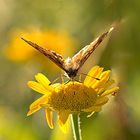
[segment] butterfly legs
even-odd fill
[[[53,84],[60,79],[61,79],[61,83],[63,84],[64,82],[66,85],[70,80],[70,78],[67,82],[66,80],[66,84],[64,81],[64,78],[62,77],[68,77],[63,74],[61,74],[61,75],[51,82],[49,85],[52,85]]]
[[[49,85],[52,85],[53,84],[61,78],[59,77],[56,78],[56,79],[52,81]]]

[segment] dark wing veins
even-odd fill
[[[51,60],[58,66],[65,71],[64,62],[64,61],[63,57],[59,54],[58,54],[55,52],[46,48],[44,48],[34,43],[23,38],[20,38],[30,45],[40,52],[44,54],[45,56]]]
[[[92,53],[99,45],[104,39],[114,28],[113,27],[111,28],[106,32],[102,34],[102,35],[97,38],[92,42],[88,45],[86,46],[76,54],[72,57],[72,61],[77,64],[77,70],[81,67],[88,58]]]

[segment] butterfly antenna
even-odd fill
[[[98,78],[88,75],[89,74],[79,73],[81,74],[92,78],[96,80],[100,80],[100,78]]]

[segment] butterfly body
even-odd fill
[[[99,45],[104,39],[114,28],[112,26],[109,30],[101,35],[88,45],[86,46],[77,53],[71,58],[69,57],[66,59],[65,59],[59,54],[58,54],[55,52],[46,48],[44,48],[38,45],[37,44],[27,40],[23,38],[20,38],[30,45],[36,49],[43,54],[52,61],[58,66],[65,71],[66,75],[71,79],[69,80],[73,80],[77,75],[78,71],[84,63],[92,53]]]
[[[77,70],[76,65],[72,60],[72,58],[68,57],[69,58],[65,59],[64,64],[65,71],[65,75],[71,79],[73,79],[75,76],[76,78],[76,76],[78,72],[78,68]]]

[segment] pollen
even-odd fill
[[[67,110],[71,112],[80,112],[84,109],[85,109],[89,108],[93,106],[97,98],[97,95],[94,89],[90,87],[88,87],[81,83],[77,82],[69,82],[68,84],[64,84],[60,86],[59,86],[55,89],[56,91],[53,95],[52,93],[49,101],[48,104],[50,104],[53,109],[57,111],[63,110]]]

